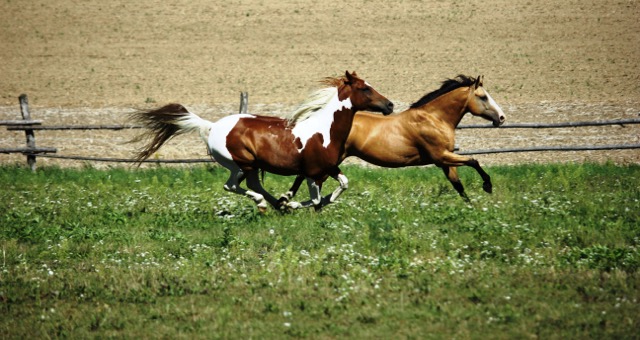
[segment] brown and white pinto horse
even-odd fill
[[[315,92],[287,119],[278,117],[237,114],[224,117],[214,123],[199,117],[179,104],[170,104],[156,110],[134,113],[132,118],[150,130],[134,140],[149,139],[148,143],[138,154],[136,160],[142,161],[148,158],[173,136],[195,130],[199,132],[212,158],[232,173],[224,186],[225,190],[247,196],[256,202],[261,211],[267,210],[267,202],[278,210],[288,206],[300,207],[298,202],[278,201],[260,185],[259,170],[281,175],[298,175],[308,179],[311,201],[316,208],[321,208],[320,188],[323,182],[330,176],[339,181],[340,185],[331,196],[333,202],[346,188],[347,180],[338,167],[344,150],[344,144],[349,134],[355,113],[361,109],[389,114],[393,111],[393,103],[373,89],[370,85],[353,73],[346,72],[343,78],[327,78],[324,82],[328,87]],[[240,183],[246,178],[249,190],[241,188]]]
[[[467,111],[491,121],[496,128],[505,122],[504,112],[484,88],[482,75],[476,78],[460,75],[453,79],[445,80],[440,88],[425,95],[407,110],[395,115],[384,117],[362,112],[355,116],[350,134],[345,145],[345,151],[341,157],[341,161],[351,155],[376,165],[391,168],[434,164],[442,169],[450,182],[462,198],[468,200],[457,173],[457,166],[469,166],[474,168],[484,180],[483,189],[490,194],[493,190],[490,177],[474,158],[460,155],[454,153],[455,129]],[[298,177],[289,192],[284,195],[284,199],[293,197],[303,179]]]

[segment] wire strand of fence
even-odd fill
[[[36,155],[43,158],[62,159],[66,160],[87,161],[103,162],[126,163],[158,163],[177,164],[199,163],[216,162],[210,158],[208,159],[150,159],[139,161],[134,159],[120,158],[90,157],[84,156],[69,156],[61,155],[41,154]],[[28,152],[24,152],[25,155],[29,154]]]
[[[463,155],[490,154],[501,153],[528,152],[558,151],[587,151],[610,150],[635,149],[640,149],[640,144],[618,144],[616,145],[584,146],[543,146],[519,148],[511,148],[493,149],[479,150],[459,151],[458,154]]]
[[[510,148],[494,149],[457,151],[457,154],[464,155],[493,154],[498,153],[533,152],[558,151],[588,151],[611,150],[617,150],[640,149],[640,144],[616,144],[614,145],[602,145],[580,146],[541,146],[517,148]],[[124,163],[139,163],[139,161],[133,159],[121,158],[90,157],[82,156],[70,156],[46,154],[37,154],[38,157],[69,160],[86,161]],[[141,163],[155,163],[178,164],[201,163],[216,162],[210,158],[208,159],[155,159],[142,161]],[[31,154],[28,152],[22,152],[26,155]]]
[[[14,131],[30,129],[33,130],[116,130],[137,129],[141,129],[145,127],[141,125],[77,125],[73,126],[65,125],[35,126],[27,125],[14,125],[6,127],[8,131]]]
[[[595,126],[618,125],[627,125],[640,124],[640,119],[620,119],[618,120],[584,121],[572,122],[548,123],[507,123],[499,127],[503,129],[510,128],[561,128],[582,127]],[[32,130],[115,130],[138,129],[145,128],[141,125],[121,125],[117,124],[111,125],[49,125],[51,126],[41,125],[35,126],[28,124],[22,124],[18,125],[14,123],[6,128],[9,131],[16,131],[29,129]],[[458,126],[457,129],[480,129],[495,128],[490,124],[464,124]]]
[[[550,123],[506,123],[499,127],[500,129],[509,128],[561,128],[580,127],[595,126],[618,125],[625,125],[640,124],[640,119],[621,119],[619,120],[586,121],[572,122]],[[478,124],[470,124],[468,125],[459,125],[456,129],[475,129],[494,128],[494,125]]]

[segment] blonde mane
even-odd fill
[[[299,107],[293,112],[288,114],[283,117],[292,124],[303,121],[309,118],[312,114],[325,107],[332,98],[337,94],[338,88],[340,86],[344,83],[345,79],[343,78],[325,78],[321,83],[329,86],[328,87],[317,90],[311,93]]]

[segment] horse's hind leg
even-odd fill
[[[278,200],[265,190],[260,183],[259,174],[258,170],[252,170],[247,173],[247,185],[249,189],[253,190],[263,197],[270,204],[276,209],[279,209],[279,205]],[[266,204],[265,207],[266,210]]]
[[[262,212],[266,211],[267,207],[267,203],[263,195],[257,193],[250,190],[246,190],[240,187],[240,183],[244,180],[246,176],[244,172],[238,169],[236,170],[231,170],[231,174],[228,180],[224,185],[224,189],[227,191],[236,193],[251,198],[257,205],[260,211]]]

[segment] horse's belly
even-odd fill
[[[348,150],[348,156],[355,156],[369,163],[384,167],[401,167],[415,165],[420,165],[422,158],[419,151],[415,148],[411,147],[402,148],[379,145],[376,147],[371,147],[359,149],[351,148],[353,149]]]

